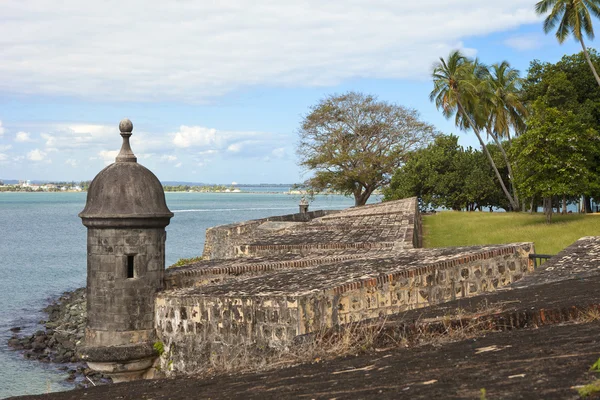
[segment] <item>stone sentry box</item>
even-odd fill
[[[115,382],[141,378],[152,365],[156,357],[153,345],[156,339],[154,327],[154,305],[156,293],[162,289],[164,280],[166,227],[173,215],[166,205],[165,196],[161,183],[153,173],[138,163],[128,141],[134,126],[126,119],[119,123],[123,144],[115,162],[99,172],[90,185],[85,208],[79,215],[88,229],[87,240],[87,323],[84,347],[79,350],[80,357],[87,362],[90,368],[110,375]]]

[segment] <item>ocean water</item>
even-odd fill
[[[42,327],[36,323],[45,317],[40,310],[63,292],[84,286],[86,277],[86,230],[77,214],[84,208],[86,193],[0,193],[0,323],[0,399],[16,395],[44,393],[69,389],[73,387],[65,383],[66,373],[57,370],[57,365],[25,360],[20,353],[10,350],[7,345],[11,327],[18,326],[23,327],[25,332],[33,332]],[[176,214],[167,228],[166,265],[170,265],[179,259],[198,256],[202,253],[206,228],[213,226],[254,219],[297,212],[300,196],[281,193],[281,187],[274,188],[262,187],[262,191],[272,193],[166,193],[168,207]],[[317,196],[310,206],[310,210],[325,209],[342,209],[353,205],[353,200],[346,196]]]

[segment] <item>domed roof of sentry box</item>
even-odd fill
[[[115,162],[98,173],[89,186],[85,208],[79,215],[82,219],[83,224],[89,227],[163,227],[169,224],[170,219],[173,215],[166,205],[164,190],[158,178],[148,169],[137,163],[137,159],[130,148],[129,140],[134,126],[129,119],[123,119],[119,125],[123,143]]]

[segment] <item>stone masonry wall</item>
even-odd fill
[[[306,222],[316,218],[339,212],[336,210],[319,210],[301,214],[299,213],[280,216],[276,216],[233,224],[223,225],[206,229],[204,250],[203,251],[203,257],[207,259],[224,259],[236,257],[235,247],[241,244],[262,224],[269,221],[294,222]]]
[[[410,198],[402,200],[375,204],[333,212],[329,211],[317,211],[306,214],[298,214],[255,220],[237,224],[226,225],[213,228],[207,230],[203,256],[207,259],[227,259],[235,257],[251,257],[293,253],[305,255],[315,252],[321,253],[333,250],[358,249],[406,249],[422,247],[422,230],[417,198]],[[277,221],[291,224],[276,224]]]
[[[443,249],[445,251],[413,250],[399,258],[391,256],[378,260],[352,260],[336,265],[284,271],[268,277],[260,277],[212,286],[174,290],[158,294],[156,302],[156,328],[159,338],[167,347],[167,359],[175,373],[192,373],[200,369],[215,356],[224,357],[232,350],[247,345],[262,348],[289,346],[296,336],[341,324],[374,318],[495,290],[514,282],[534,268],[527,257],[533,250],[533,243],[471,248]],[[348,272],[348,280],[334,273],[340,269]]]
[[[526,274],[534,270],[527,257],[533,250],[533,245],[528,244],[512,247],[507,247],[432,264],[389,275],[375,277],[359,283],[353,282],[326,293],[326,301],[316,296],[307,296],[301,300],[300,334],[312,332],[325,324],[327,327],[381,317],[412,309],[426,307],[448,301],[474,296],[506,286],[520,279]]]

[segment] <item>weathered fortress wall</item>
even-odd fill
[[[416,198],[350,209],[308,218],[303,222],[267,219],[215,228],[212,232],[213,238],[226,237],[225,241],[209,245],[207,253],[212,256],[227,255],[229,259],[203,261],[167,272],[166,281],[167,290],[157,295],[155,321],[157,333],[167,350],[164,368],[170,364],[175,373],[191,373],[199,370],[214,358],[232,357],[243,345],[266,349],[288,347],[297,336],[342,324],[375,318],[492,291],[516,281],[532,270],[528,255],[534,251],[532,243],[437,249],[417,249],[421,244],[421,227]]]
[[[280,216],[275,216],[232,224],[218,226],[207,229],[203,253],[203,257],[207,259],[225,259],[235,257],[235,246],[243,242],[254,233],[259,226],[269,221],[280,222],[307,222],[315,218],[339,212],[338,210],[333,210],[327,211],[323,210],[311,211],[313,212],[291,214]]]
[[[175,344],[169,356],[176,371],[192,371],[202,367],[215,352],[220,355],[232,346],[247,345],[282,348],[290,345],[296,336],[341,324],[379,317],[492,291],[516,281],[532,269],[527,256],[533,251],[531,243],[513,245],[458,249],[459,253],[447,257],[434,250],[428,252],[429,257],[442,259],[432,263],[424,263],[413,259],[415,250],[402,257],[374,260],[354,260],[300,270],[289,270],[274,274],[211,286],[160,293],[157,300],[157,329],[162,340],[168,346]]]

